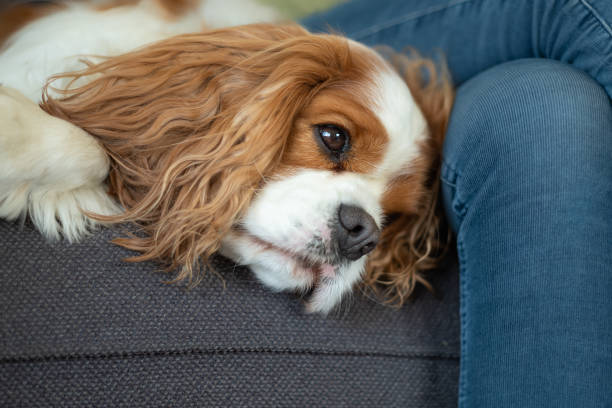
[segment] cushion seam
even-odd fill
[[[144,358],[216,355],[251,354],[292,355],[333,356],[344,357],[371,357],[394,358],[406,358],[410,359],[417,358],[439,360],[458,360],[460,356],[456,353],[421,353],[417,352],[401,353],[388,353],[349,351],[317,350],[281,348],[220,348],[212,349],[191,348],[187,349],[161,350],[126,352],[89,353],[69,354],[54,354],[38,356],[7,357],[0,359],[0,364],[66,361],[123,359]]]

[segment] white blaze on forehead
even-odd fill
[[[351,41],[351,46],[361,51],[369,53],[380,62],[372,77],[372,89],[370,93],[373,97],[371,109],[381,122],[388,134],[389,140],[383,161],[378,167],[377,176],[390,177],[409,169],[409,164],[420,154],[419,144],[426,139],[428,130],[425,119],[405,82],[376,52],[357,42]]]
[[[406,171],[410,164],[420,153],[420,144],[427,138],[427,124],[410,91],[404,81],[394,72],[389,69],[378,73],[374,82],[378,89],[378,101],[374,111],[387,131],[389,139],[388,147],[379,171],[382,175],[389,176],[402,171]]]

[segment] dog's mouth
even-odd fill
[[[324,234],[310,234],[285,240],[268,239],[243,228],[235,228],[222,247],[222,254],[243,265],[249,266],[261,282],[265,285],[277,291],[294,291],[305,297],[307,311],[327,313],[335,307],[344,295],[360,277],[364,269],[364,258],[354,261],[344,259],[336,254],[334,243],[329,241]]]
[[[333,278],[336,273],[337,267],[336,263],[331,260],[322,258],[322,256],[311,253],[307,255],[303,253],[284,248],[245,231],[243,231],[250,241],[259,246],[262,250],[274,252],[294,262],[296,266],[294,274],[312,273],[313,279],[313,284],[320,279],[326,279]]]

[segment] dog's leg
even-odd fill
[[[89,134],[68,122],[49,115],[36,104],[14,89],[0,86],[0,217],[13,220],[28,214],[36,227],[47,237],[53,239],[63,236],[70,241],[76,241],[85,234],[95,225],[95,221],[86,216],[84,212],[106,215],[116,214],[120,209],[107,193],[104,181],[108,173],[109,161],[105,152]]]

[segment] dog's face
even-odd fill
[[[43,106],[51,113],[71,121],[97,137],[115,162],[109,181],[127,212],[115,221],[139,221],[150,235],[119,242],[144,254],[136,259],[164,259],[174,266],[183,266],[182,277],[191,278],[193,264],[218,250],[241,264],[248,265],[264,284],[276,290],[315,290],[307,303],[310,311],[328,312],[365,272],[368,258],[382,240],[387,242],[385,250],[396,254],[394,237],[385,237],[387,215],[411,217],[421,210],[427,175],[432,162],[430,126],[404,80],[374,51],[353,41],[331,35],[313,35],[296,26],[263,26],[236,27],[198,36],[183,36],[95,66],[76,77],[98,76],[87,85],[69,92],[65,100],[48,99]],[[390,257],[388,263],[402,264]]]
[[[350,42],[351,53],[355,59],[364,61],[364,66],[359,68],[363,75],[348,85],[342,84],[318,92],[296,117],[279,166],[266,178],[242,219],[223,240],[222,252],[241,263],[249,265],[261,281],[277,290],[314,290],[308,304],[309,310],[326,312],[330,310],[364,273],[367,256],[377,246],[387,213],[408,212],[416,205],[400,190],[412,181],[410,174],[423,171],[417,160],[428,135],[426,122],[404,81],[374,52],[354,42]]]

